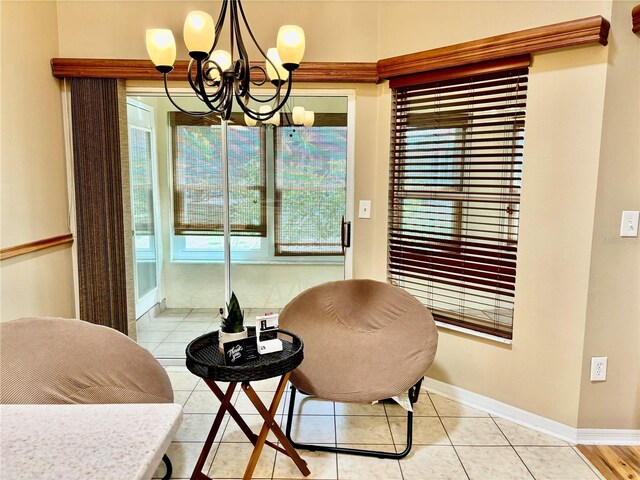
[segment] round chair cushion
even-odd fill
[[[35,317],[13,320],[0,324],[0,403],[23,404],[110,403],[173,403],[173,391],[166,371],[148,351],[123,334],[113,329],[79,320],[47,317]]]
[[[304,343],[304,359],[301,365],[293,371],[290,379],[294,386],[303,392],[334,401],[345,402],[371,402],[393,397],[406,392],[422,378],[431,364],[436,352],[438,335],[431,313],[416,299],[404,290],[386,283],[369,280],[345,280],[322,284],[301,293],[282,310],[279,317],[280,327],[299,335]]]

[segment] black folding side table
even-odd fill
[[[305,461],[300,457],[275,420],[274,416],[282,397],[291,372],[303,361],[303,341],[296,335],[284,330],[278,330],[278,336],[283,342],[283,351],[258,356],[258,358],[238,366],[225,366],[224,355],[218,350],[218,331],[212,332],[196,338],[186,348],[186,366],[194,374],[201,377],[220,401],[221,405],[215,418],[191,477],[191,480],[200,480],[211,479],[202,470],[225,413],[228,412],[254,446],[253,451],[243,477],[244,480],[250,480],[265,444],[290,457],[304,476],[308,476],[310,472]],[[249,427],[231,403],[234,390],[240,381],[242,389],[265,421],[257,436]],[[251,386],[251,382],[270,378],[280,376],[280,381],[268,410]],[[282,446],[278,446],[267,440],[269,429],[275,434]],[[226,392],[222,391],[215,382],[229,382]],[[249,335],[255,335],[255,328],[249,327]]]

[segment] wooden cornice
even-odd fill
[[[10,247],[2,248],[0,251],[0,260],[4,260],[9,258],[50,248],[59,245],[70,244],[73,242],[73,238],[72,234],[66,234],[35,241]]]
[[[82,77],[107,78],[115,78],[129,80],[162,80],[162,75],[155,68],[151,60],[121,59],[52,58],[51,63],[53,77],[59,78]],[[378,80],[376,62],[303,62],[293,75],[294,80],[298,82],[361,83],[377,83]],[[186,81],[188,61],[177,61],[172,72],[168,76],[169,81]],[[261,80],[262,76],[259,72],[255,72],[256,80]]]
[[[640,5],[638,5],[633,8],[631,13],[632,19],[632,30],[635,34],[640,32]]]
[[[596,43],[606,46],[610,24],[601,15],[582,19],[554,24],[486,38],[435,49],[379,60],[377,66],[379,79],[388,79],[403,75],[407,75],[450,67],[470,64],[561,48]]]

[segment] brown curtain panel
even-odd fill
[[[130,223],[123,212],[123,184],[128,188],[128,172],[123,172],[122,160],[123,150],[121,139],[122,134],[126,135],[126,123],[123,131],[120,114],[124,91],[117,79],[73,78],[71,82],[71,97],[77,240],[79,287],[80,318],[91,323],[109,326],[127,334],[130,309],[127,293],[127,249],[125,241],[129,239]]]

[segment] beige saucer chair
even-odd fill
[[[417,402],[422,380],[436,353],[438,335],[431,313],[416,299],[401,288],[386,283],[369,280],[345,280],[322,284],[305,291],[292,300],[281,312],[279,318],[280,327],[299,335],[304,343],[304,361],[290,376],[291,392],[286,429],[286,434],[296,448],[389,458],[403,458],[410,452],[412,445],[413,414],[408,410],[406,450],[396,453],[297,443],[291,437],[296,391],[337,402],[376,402],[408,393],[411,404]]]
[[[173,390],[166,371],[148,351],[123,334],[113,329],[79,320],[49,317],[29,317],[0,323],[0,404],[94,404],[137,403],[173,403]],[[165,453],[163,460],[166,466],[166,473],[163,479],[170,479],[172,471],[171,463]]]

